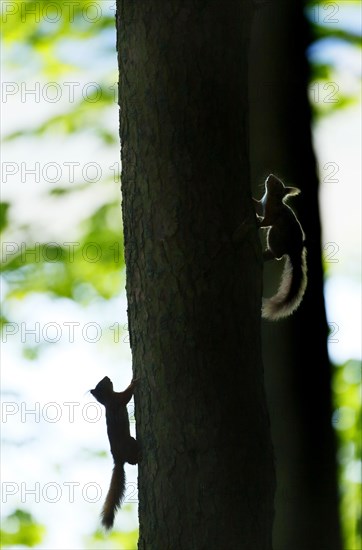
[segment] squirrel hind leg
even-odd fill
[[[128,451],[127,456],[127,462],[132,465],[137,465],[140,460],[141,457],[140,446],[139,444],[132,436],[129,441]]]

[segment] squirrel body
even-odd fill
[[[109,490],[101,514],[103,526],[108,530],[113,526],[115,514],[117,510],[120,506],[124,497],[125,487],[125,479],[124,464],[127,462],[134,465],[138,463],[139,459],[139,444],[130,434],[129,419],[127,409],[127,404],[132,398],[136,381],[134,379],[124,392],[115,392],[113,389],[113,383],[108,377],[104,377],[90,393],[95,397],[97,401],[105,406],[106,414],[107,433],[114,462],[114,466]]]
[[[280,259],[285,256],[285,263],[280,285],[277,294],[269,299],[263,298],[262,317],[271,320],[276,320],[291,315],[298,307],[303,297],[307,283],[307,273],[305,239],[303,230],[294,212],[285,202],[288,197],[299,194],[300,190],[294,187],[287,187],[274,175],[270,174],[265,182],[265,192],[260,202],[254,199],[257,209],[259,227],[267,229],[266,237],[267,247],[263,254],[264,260]]]

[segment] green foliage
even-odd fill
[[[110,129],[108,120],[116,120],[118,116],[114,10],[115,2],[81,0],[74,2],[39,0],[1,1],[3,64],[8,71],[7,80],[20,84],[28,83],[30,90],[34,82],[53,83],[75,82],[80,85],[94,81],[96,85],[87,89],[87,94],[77,94],[81,87],[75,88],[74,101],[61,101],[54,105],[44,103],[46,116],[32,117],[33,122],[18,118],[3,140],[8,151],[23,152],[32,147],[40,152],[49,139],[62,137],[65,144],[84,136],[84,149],[97,153],[95,160],[100,164],[106,152],[114,151],[112,164],[119,161],[118,131]],[[95,183],[79,179],[71,183],[65,177],[55,184],[50,184],[40,195],[37,186],[33,188],[45,205],[56,213],[61,211],[65,220],[71,222],[67,237],[54,243],[46,229],[41,232],[20,218],[14,193],[10,193],[0,205],[0,223],[5,253],[1,264],[5,312],[1,318],[1,327],[14,320],[11,312],[17,312],[16,304],[37,293],[54,300],[69,299],[82,307],[93,301],[106,301],[119,294],[124,284],[124,267],[122,227],[119,184],[111,179],[108,173]],[[4,520],[1,533],[2,547],[41,547],[45,529],[26,512],[17,510]],[[89,537],[88,548],[113,547],[136,548],[137,530],[129,533]],[[21,355],[34,365],[49,344],[45,342],[35,345],[23,342]],[[72,219],[72,207],[79,204],[87,207],[85,216],[80,208],[80,219]],[[27,109],[32,110],[32,101],[28,102]],[[41,213],[39,207],[33,221]],[[83,46],[84,55],[78,53]]]
[[[100,550],[105,549],[109,550],[113,549],[118,550],[137,550],[138,530],[127,531],[123,532],[112,531],[110,534],[106,534],[98,529],[91,537],[87,537],[85,541],[85,548],[88,549]]]
[[[5,202],[1,202],[0,205],[0,232],[1,232],[7,227],[8,223],[8,212],[10,204]]]
[[[40,344],[36,346],[24,346],[22,353],[24,357],[25,358],[29,361],[34,361],[39,357],[39,353],[41,349],[41,348]]]
[[[36,63],[38,69],[48,77],[56,78],[73,70],[79,70],[78,64],[63,60],[59,52],[59,46],[65,40],[70,38],[76,41],[80,41],[93,38],[107,28],[114,25],[114,11],[102,9],[102,1],[94,2],[83,0],[65,3],[61,0],[52,1],[46,0],[13,0],[9,2],[2,2],[3,29],[3,39],[6,45],[12,45],[25,44],[20,56],[18,49],[14,49],[14,54],[8,53],[9,60],[13,67],[23,67],[24,62],[30,62],[33,67]]]
[[[6,517],[3,523],[3,529],[0,530],[0,534],[1,548],[8,548],[17,545],[22,545],[26,547],[34,547],[42,542],[45,532],[45,527],[37,523],[34,519],[31,514],[21,509],[17,509],[13,513]]]
[[[9,254],[2,265],[3,276],[7,283],[7,298],[20,299],[33,292],[42,293],[61,298],[66,297],[85,305],[97,297],[108,299],[118,294],[122,287],[122,271],[124,267],[123,244],[121,233],[120,204],[116,198],[119,192],[116,188],[113,201],[99,207],[78,230],[80,234],[74,246],[46,242],[46,234],[44,241],[36,243],[30,232],[22,227],[26,249],[36,249],[35,255],[28,254],[15,242],[16,253]],[[83,74],[82,59],[70,63],[66,58],[71,56],[64,54],[64,46],[73,45],[73,52],[85,40],[94,39],[108,29],[114,30],[114,9],[112,3],[83,0],[73,3],[39,1],[18,0],[2,4],[3,16],[3,43],[9,47],[4,61],[21,74],[27,65],[40,76],[57,79],[72,72]],[[69,136],[78,134],[86,129],[88,133],[92,132],[107,146],[118,143],[118,136],[113,134],[105,123],[108,111],[115,107],[115,73],[113,68],[108,72],[100,74],[99,84],[84,98],[77,102],[67,104],[64,112],[52,115],[33,127],[22,127],[4,137],[6,141],[30,138],[41,140],[52,134]],[[75,200],[82,200],[74,193],[86,192],[92,184],[81,182],[69,187],[61,185],[49,190],[49,194],[55,198],[73,194]],[[1,229],[6,230],[11,203],[1,203]],[[16,51],[20,41],[23,45],[20,55],[12,55],[11,48]],[[5,231],[4,242],[9,236]],[[102,52],[109,56],[110,51]]]
[[[21,137],[41,137],[49,134],[64,135],[74,134],[83,131],[85,128],[90,129],[107,145],[118,142],[118,136],[115,136],[100,124],[100,117],[105,117],[107,109],[115,100],[114,84],[110,83],[98,84],[96,89],[85,98],[75,104],[72,109],[61,114],[50,117],[42,123],[32,128],[28,128],[15,131],[4,137],[4,142],[14,140]]]
[[[343,29],[339,28],[335,28],[331,31],[329,27],[317,24],[313,24],[313,34],[315,40],[321,40],[327,38],[333,37],[334,39],[339,40],[347,44],[357,47],[361,50],[362,46],[361,37],[358,35]]]
[[[26,243],[26,248],[35,252],[31,255],[19,246],[17,253],[9,255],[9,259],[2,266],[3,276],[7,283],[7,298],[23,299],[27,294],[34,292],[42,292],[58,297],[70,298],[84,304],[98,296],[107,300],[120,292],[122,280],[121,271],[124,267],[123,248],[119,203],[115,202],[101,207],[85,222],[83,232],[79,239],[70,245],[53,243]],[[118,215],[119,219],[118,230],[110,225],[108,219]]]
[[[348,24],[342,17],[344,11],[359,8],[359,2],[350,2],[346,3],[309,0],[306,4],[306,13],[311,25],[313,41],[309,49],[310,69],[311,69],[309,93],[310,101],[315,119],[331,115],[360,101],[360,75],[349,71],[348,86],[342,76],[346,69],[341,60],[333,62],[333,55],[320,55],[320,51],[328,44],[341,51],[360,54],[362,44],[360,31],[357,25]],[[361,438],[361,365],[356,361],[351,360],[343,365],[336,367],[333,379],[334,403],[335,409],[333,420],[338,439],[339,483],[341,498],[341,516],[345,549],[352,550],[362,549],[362,542],[361,507],[361,484],[360,475],[362,463]],[[324,270],[327,275],[333,266],[335,251],[332,247],[325,252],[329,255],[329,261],[324,257]],[[314,55],[319,46],[319,56]],[[356,18],[360,17],[356,10]]]
[[[360,85],[358,76],[355,77],[354,88],[344,90],[339,87],[338,67],[329,59],[324,61],[318,57],[314,57],[313,53],[317,47],[321,48],[328,43],[341,48],[360,51],[362,47],[361,34],[341,26],[341,11],[359,6],[357,2],[350,2],[342,7],[339,2],[331,2],[310,0],[307,4],[306,14],[311,24],[313,41],[310,48],[310,81],[311,85],[310,96],[311,104],[315,117],[325,116],[359,102],[360,92]]]
[[[82,60],[74,61],[69,53],[65,53],[65,46],[76,52],[77,46],[86,40],[93,40],[108,30],[114,28],[114,4],[109,2],[82,0],[64,3],[60,0],[53,2],[46,0],[15,0],[2,3],[3,21],[3,41],[6,48],[5,63],[13,69],[18,69],[20,74],[29,71],[31,75],[36,74],[56,83],[61,77],[67,79],[71,74],[82,75]],[[102,76],[103,80],[82,100],[76,101],[62,113],[51,116],[41,123],[31,128],[22,128],[4,137],[5,141],[27,136],[41,137],[50,132],[68,135],[90,128],[106,144],[115,143],[119,139],[106,128],[103,122],[106,108],[116,104],[116,71],[111,71]],[[106,50],[104,54],[109,56],[111,52]]]
[[[341,498],[341,512],[345,536],[345,548],[362,548],[362,526],[358,519],[362,517],[361,471],[362,467],[362,442],[360,437],[362,428],[361,385],[361,362],[351,360],[343,365],[336,367],[333,382],[333,390],[335,411],[333,417],[333,422],[339,442],[338,456]]]

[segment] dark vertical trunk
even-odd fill
[[[305,53],[308,42],[308,26],[303,17],[304,2],[278,1],[263,5],[254,18],[251,48],[250,79],[251,160],[253,180],[262,183],[262,177],[272,170],[289,184],[301,188],[303,194],[294,201],[307,237],[308,288],[300,309],[290,320],[264,324],[264,360],[277,468],[278,488],[276,502],[276,517],[274,533],[274,546],[276,550],[322,550],[341,550],[338,509],[335,444],[331,420],[331,372],[327,354],[327,328],[323,298],[323,276],[321,262],[320,224],[318,208],[318,181],[311,139],[311,115],[307,97],[308,69]],[[271,281],[273,288],[266,288],[265,293],[269,295],[277,288],[281,266],[266,266],[265,281]]]
[[[226,548],[271,549],[274,484],[272,451],[263,386],[260,334],[261,264],[260,248],[250,194],[248,143],[248,82],[247,59],[251,19],[251,3],[238,0],[150,1],[119,0],[117,17],[120,87],[123,210],[130,334],[135,374],[140,380],[136,395],[137,434],[143,449],[143,459],[139,466],[140,549],[207,550]]]

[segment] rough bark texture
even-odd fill
[[[261,254],[250,192],[248,146],[248,89],[247,54],[252,13],[250,1],[194,0],[119,0],[117,16],[120,87],[123,207],[129,324],[135,376],[141,378],[135,395],[137,435],[142,447],[143,459],[139,466],[140,550],[219,550],[223,548],[270,550],[273,513],[274,478],[272,449],[264,394],[260,334],[261,279]]]
[[[303,17],[304,1],[278,0],[264,4],[256,13],[253,24],[250,64],[250,134],[251,170],[254,182],[262,184],[264,176],[271,171],[286,180],[286,184],[299,187],[303,192],[294,202],[307,237],[308,287],[300,309],[290,320],[263,324],[264,361],[266,373],[266,382],[276,459],[278,487],[276,498],[276,516],[273,541],[275,550],[338,550],[342,548],[339,525],[335,448],[335,443],[331,420],[331,371],[327,353],[327,328],[323,298],[323,276],[321,262],[321,237],[318,204],[318,181],[310,131],[311,115],[307,97],[308,69],[305,53],[308,43],[308,26]],[[271,295],[277,288],[282,266],[265,266],[266,295]],[[255,186],[254,194],[260,196],[261,190]]]

